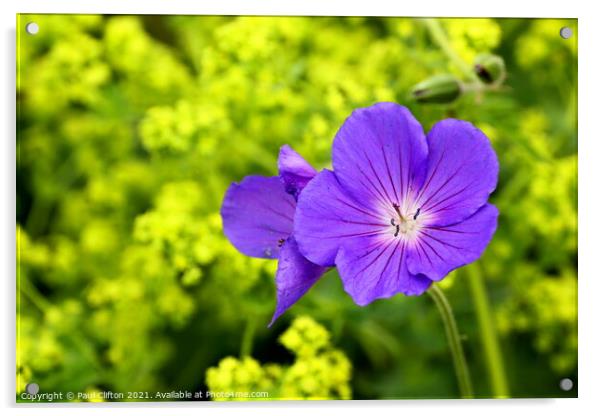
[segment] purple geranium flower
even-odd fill
[[[295,215],[294,234],[301,254],[311,262],[325,267],[336,266],[346,290],[357,304],[365,305],[376,299],[389,297],[395,294],[418,295],[424,293],[434,281],[442,280],[451,270],[479,259],[496,230],[498,210],[486,201],[497,185],[498,165],[496,155],[486,136],[469,122],[449,119],[436,123],[425,139],[422,127],[405,107],[392,103],[381,103],[353,112],[338,131],[333,144],[333,171],[323,169],[307,186],[300,195]],[[288,207],[291,215],[295,207]]]
[[[276,278],[277,294],[277,306],[270,325],[302,296],[303,296],[327,269],[312,263],[300,254],[293,233],[293,220],[299,194],[308,183],[316,174],[316,170],[291,148],[285,145],[281,148],[278,160],[279,176],[272,177],[256,176],[247,176],[239,184],[233,183],[226,192],[221,209],[222,222],[225,234],[232,244],[242,253],[252,257],[278,259],[278,266]]]

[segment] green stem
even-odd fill
[[[467,78],[478,82],[478,78],[468,65],[458,56],[451,46],[447,38],[447,36],[440,23],[437,19],[429,18],[422,19],[433,41],[448,57]]]
[[[252,355],[253,340],[255,332],[256,326],[256,319],[253,317],[249,318],[245,327],[241,344],[241,348],[240,353],[241,358]]]
[[[46,314],[52,306],[52,303],[45,298],[38,290],[35,285],[26,279],[20,279],[19,290],[19,294],[25,295],[33,305],[39,309],[42,314]],[[99,374],[101,370],[94,354],[89,345],[83,341],[84,337],[79,329],[75,329],[65,334],[68,341],[72,343],[78,349],[91,365]],[[20,333],[19,331],[18,342],[20,339]],[[18,318],[20,321],[20,314]]]
[[[468,280],[475,307],[481,340],[493,394],[497,398],[509,397],[509,392],[507,380],[504,368],[504,364],[495,327],[495,323],[493,319],[486,289],[478,264],[475,264],[466,268],[468,276]]]
[[[498,84],[485,84],[481,82],[470,82],[466,83],[462,83],[461,88],[463,92],[467,92],[482,93],[492,91],[499,91],[503,88]]]
[[[19,291],[20,294],[24,294],[32,303],[35,306],[43,313],[46,313],[51,306],[50,302],[41,294],[33,284],[26,279],[20,280]]]
[[[435,284],[427,291],[435,303],[440,313],[445,329],[451,352],[460,392],[462,398],[473,398],[473,389],[469,370],[466,361],[457,325],[450,305],[442,291]]]

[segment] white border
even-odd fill
[[[353,0],[224,0],[195,4],[189,0],[87,0],[83,2],[68,0],[25,0],[6,4],[4,0],[0,17],[2,25],[0,128],[3,133],[0,152],[2,159],[0,171],[2,178],[0,261],[3,280],[0,302],[2,332],[0,345],[2,362],[0,381],[1,404],[8,409],[7,414],[29,415],[42,413],[52,415],[99,414],[108,411],[108,406],[59,405],[39,407],[14,406],[15,364],[15,323],[14,319],[15,267],[15,34],[16,13],[67,13],[165,14],[382,15],[416,16],[577,17],[579,21],[579,221],[579,399],[551,400],[510,400],[358,402],[301,402],[237,403],[117,404],[109,407],[114,415],[163,415],[167,412],[181,414],[217,413],[234,414],[281,414],[306,416],[308,412],[332,412],[338,410],[353,414],[363,414],[373,407],[381,414],[410,414],[481,415],[486,411],[488,416],[541,412],[547,415],[592,414],[599,398],[602,343],[599,327],[602,286],[602,274],[598,271],[596,259],[600,257],[597,236],[601,230],[602,206],[600,194],[601,162],[601,138],[597,122],[600,118],[602,68],[598,42],[602,40],[602,22],[595,10],[595,2],[577,0],[534,2],[510,0],[499,1],[437,0],[404,1],[380,0],[359,1]]]
[[[450,1],[440,0],[400,1],[395,4],[390,0],[372,0],[368,1],[342,0],[222,0],[215,2],[199,2],[195,4],[185,0],[132,0],[128,1],[112,0],[90,0],[74,4],[72,0],[55,0],[51,2],[40,0],[21,0],[17,8],[20,13],[54,13],[63,12],[80,13],[151,14],[194,14],[305,15],[395,16],[439,16],[462,17],[466,16],[527,17],[577,17],[579,9],[576,2],[546,1],[545,7],[539,7],[520,0],[509,0],[494,2],[472,1]]]

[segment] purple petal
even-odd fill
[[[247,176],[238,184],[234,183],[228,188],[222,204],[221,211],[224,232],[228,239],[240,252],[251,257],[268,258],[278,258],[280,251],[280,246],[289,236],[293,230],[293,219],[296,203],[294,198],[286,193],[280,177]]]
[[[427,215],[430,223],[442,226],[456,223],[470,216],[486,203],[490,195],[496,187],[499,167],[496,155],[487,137],[479,130],[471,124],[462,120],[447,119],[435,124],[427,137],[429,149],[428,168],[424,185],[416,198],[415,205],[421,208],[421,215]]]
[[[317,173],[317,171],[296,152],[288,144],[281,147],[278,160],[278,164],[279,174],[285,185],[286,192],[292,195],[297,199],[300,192]]]
[[[312,180],[300,195],[295,216],[295,238],[303,255],[314,263],[324,266],[334,266],[336,256],[340,246],[348,241],[363,237],[375,237],[383,234],[391,230],[390,217],[380,215],[378,210],[369,201],[359,202],[349,196],[339,183],[334,173],[328,170],[323,170]]]
[[[481,255],[492,238],[497,226],[498,211],[496,207],[491,204],[487,204],[469,218],[455,225],[445,226],[426,225],[421,230],[409,252],[408,261],[408,268],[411,273],[418,274],[423,274],[432,280],[437,281],[443,278],[452,270],[477,260]]]
[[[407,241],[398,238],[394,239],[381,240],[366,238],[362,238],[352,242],[341,249],[336,259],[337,268],[346,292],[350,294],[356,304],[363,306],[368,304],[376,299],[390,297],[398,293],[402,293],[406,295],[419,295],[425,292],[433,281],[421,275],[413,275],[409,273],[406,264],[408,253]]]
[[[428,149],[422,128],[407,108],[394,103],[379,103],[369,107],[355,110],[338,131],[333,144],[333,164],[335,173],[342,186],[360,200],[376,200],[384,207],[391,207],[393,203],[402,206],[416,193],[424,178]]]
[[[269,325],[270,326],[289,308],[301,298],[316,282],[324,273],[327,269],[309,262],[306,258],[302,256],[298,249],[297,243],[293,237],[289,237],[282,247],[278,264],[278,268],[276,276],[277,298],[277,305],[272,319]]]

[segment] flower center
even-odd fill
[[[420,207],[415,212],[411,213],[402,214],[399,205],[393,204],[396,214],[396,218],[391,218],[390,222],[394,229],[394,237],[411,234],[418,228],[418,217],[420,214]]]

